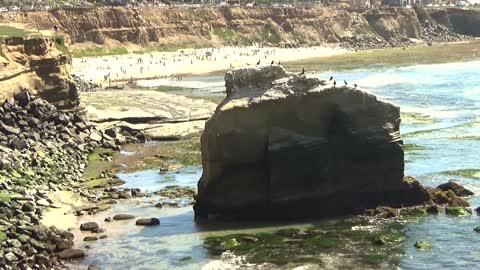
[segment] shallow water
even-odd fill
[[[406,146],[406,174],[415,176],[427,186],[434,186],[454,178],[478,194],[468,200],[473,208],[480,206],[480,161],[477,156],[480,144],[480,61],[471,62],[392,68],[361,69],[343,72],[331,72],[315,73],[321,78],[327,78],[333,75],[339,84],[346,80],[351,84],[355,83],[385,100],[390,101],[401,106],[402,120],[401,129]],[[191,208],[173,209],[156,209],[151,204],[155,202],[155,198],[148,198],[138,205],[133,201],[119,203],[112,211],[102,214],[107,215],[118,212],[133,212],[138,217],[160,217],[161,226],[153,228],[136,228],[134,221],[117,224],[106,224],[109,238],[92,243],[88,258],[81,262],[83,267],[91,263],[111,269],[198,269],[210,260],[202,244],[205,236],[232,233],[247,224],[195,225]],[[399,267],[403,269],[480,269],[480,235],[473,231],[474,227],[480,225],[480,219],[475,215],[465,218],[454,218],[441,215],[426,217],[406,225],[407,239]],[[148,192],[154,191],[166,185],[195,185],[201,173],[201,167],[190,167],[180,171],[161,175],[155,170],[119,175],[125,181],[127,187],[138,187]],[[218,95],[219,88],[223,83],[223,76],[188,77],[184,82],[197,87],[198,93]],[[426,240],[434,247],[428,251],[417,251],[412,244],[419,240]],[[274,226],[262,224],[250,224],[248,230],[272,230]],[[184,263],[177,261],[184,256],[192,256],[192,260]],[[302,228],[310,224],[297,224]]]

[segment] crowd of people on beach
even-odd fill
[[[85,77],[97,83],[110,86],[115,83],[130,82],[139,79],[160,79],[181,81],[190,69],[186,69],[185,65],[198,66],[199,70],[204,65],[225,65],[226,62],[230,64],[224,68],[235,68],[234,59],[243,58],[249,58],[253,59],[251,63],[245,63],[241,65],[255,65],[261,59],[267,63],[271,63],[266,59],[275,58],[276,48],[243,48],[239,47],[237,48],[212,48],[197,50],[180,50],[176,52],[159,52],[140,54],[134,54],[88,58],[81,58],[74,66],[75,70],[89,71],[91,74],[76,74]]]

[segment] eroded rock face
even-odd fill
[[[399,131],[400,115],[398,107],[378,99],[372,94],[350,87],[334,87],[331,83],[307,76],[289,73],[279,66],[236,69],[226,74],[227,98],[217,109],[214,115],[206,124],[202,139],[202,152],[203,174],[198,184],[198,197],[194,208],[197,216],[219,215],[234,217],[263,218],[284,218],[340,215],[382,205],[387,205],[396,207],[419,204],[429,200],[428,191],[413,178],[404,178],[404,155],[402,138]]]
[[[28,38],[16,37],[9,37],[0,43],[0,47],[3,53],[0,57],[0,100],[3,101],[8,98],[13,98],[15,94],[27,89],[33,94],[39,96],[60,108],[70,109],[76,107],[79,103],[79,97],[78,88],[71,76],[71,56],[64,44],[59,44],[54,37],[32,37]]]

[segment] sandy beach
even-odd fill
[[[111,83],[133,79],[158,78],[168,76],[179,80],[183,75],[194,74],[200,74],[226,70],[237,67],[250,65],[254,66],[260,61],[261,65],[270,64],[273,60],[275,64],[292,61],[323,57],[348,53],[349,51],[341,48],[331,47],[287,48],[269,48],[247,47],[243,48],[233,47],[227,47],[225,48],[189,49],[181,50],[174,52],[157,52],[142,54],[132,54],[116,56],[110,56],[79,58],[73,59],[73,73],[88,81],[96,83],[101,83],[103,87],[107,86]]]

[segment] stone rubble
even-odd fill
[[[24,91],[16,95],[14,101],[6,100],[0,107],[0,269],[57,269],[62,267],[62,263],[58,259],[70,259],[84,257],[84,251],[73,249],[73,234],[67,231],[59,230],[53,226],[48,228],[39,223],[48,208],[56,207],[48,195],[51,191],[73,191],[92,202],[96,202],[97,198],[94,192],[82,187],[83,173],[87,165],[89,155],[97,147],[118,149],[115,139],[98,130],[86,121],[82,115],[71,111],[60,111],[53,105]]]

